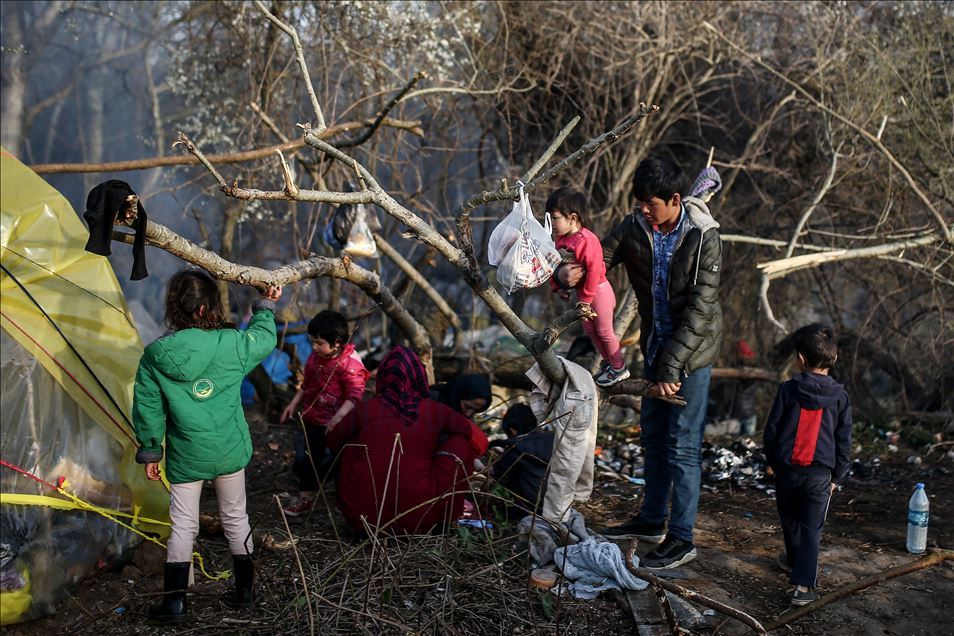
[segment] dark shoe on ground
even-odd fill
[[[598,386],[605,388],[611,386],[630,377],[630,372],[625,366],[619,369],[616,369],[608,365],[607,365],[600,374],[596,377],[595,382]]]
[[[255,607],[257,599],[253,589],[254,575],[254,564],[250,555],[233,555],[233,575],[235,587],[234,593],[229,602],[229,605],[239,608],[250,609]]]
[[[177,624],[185,622],[188,618],[188,608],[186,599],[191,562],[184,562],[180,563],[166,563],[164,567],[164,593],[162,601],[157,605],[150,607],[148,611],[148,622],[156,624]]]
[[[791,604],[794,606],[804,606],[819,599],[820,595],[812,588],[810,588],[806,591],[799,591],[797,588],[793,593]]]
[[[776,565],[785,573],[791,574],[792,570],[792,567],[790,563],[786,552],[784,551],[778,554],[776,561]]]
[[[666,536],[666,530],[664,525],[649,524],[643,521],[638,516],[632,518],[630,521],[618,526],[608,528],[601,531],[600,534],[610,539],[637,539],[644,542],[656,544],[661,542]]]
[[[697,552],[693,544],[669,534],[662,544],[642,558],[642,565],[648,569],[659,569],[672,568],[690,562],[696,558]]]

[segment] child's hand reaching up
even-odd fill
[[[262,297],[268,300],[274,301],[278,301],[282,294],[282,286],[273,285],[269,285],[265,290],[259,290]]]

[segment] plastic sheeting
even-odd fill
[[[2,221],[2,272],[0,276],[0,352],[0,519],[0,620],[4,625],[49,613],[68,585],[79,580],[99,565],[120,564],[141,537],[101,513],[113,515],[140,532],[165,538],[168,532],[168,485],[146,480],[141,466],[134,462],[136,446],[129,418],[134,376],[143,347],[120,287],[106,258],[83,251],[89,234],[67,201],[53,188],[4,151],[0,155],[0,214]]]

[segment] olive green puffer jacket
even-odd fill
[[[722,263],[721,241],[717,229],[719,225],[713,218],[704,202],[688,197],[683,200],[686,216],[670,265],[668,291],[674,335],[657,358],[654,371],[658,382],[680,382],[691,372],[712,363],[718,355],[722,339],[722,315],[718,294]],[[640,347],[645,357],[653,326],[653,298],[652,294],[653,256],[652,228],[640,213],[633,213],[625,218],[602,242],[607,269],[624,263],[637,299],[641,323]]]
[[[244,377],[276,347],[276,328],[271,301],[257,301],[247,329],[243,331],[229,328],[209,330],[193,328],[179,331],[155,341],[146,348],[140,362],[134,389],[133,424],[139,448],[136,459],[141,463],[158,462],[163,456],[162,443],[165,438],[167,476],[170,483],[185,483],[212,479],[244,469],[252,455],[251,439],[240,396],[240,386]]]

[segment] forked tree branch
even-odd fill
[[[648,106],[642,102],[637,113],[627,118],[615,128],[589,141],[580,148],[555,165],[542,175],[536,177],[525,183],[525,190],[531,191],[540,185],[547,182],[566,167],[595,152],[603,146],[616,140],[648,115],[659,110],[657,105]],[[460,206],[458,216],[465,215],[478,206],[495,201],[514,198],[518,195],[519,187],[515,186],[507,188],[503,187],[493,192],[485,191],[471,197]]]
[[[644,568],[633,566],[632,559],[637,543],[634,539],[624,554],[623,560],[626,567],[634,576],[648,582],[656,588],[661,588],[689,601],[708,607],[733,618],[748,626],[757,634],[765,634],[767,630],[759,621],[747,613],[698,593],[667,580],[659,577],[651,571]]]
[[[438,250],[462,275],[464,279],[518,341],[531,352],[545,374],[556,383],[562,384],[566,377],[566,371],[551,347],[542,348],[539,343],[547,341],[526,324],[509,306],[497,290],[490,285],[477,264],[465,251],[452,244],[432,226],[393,198],[365,167],[340,149],[324,141],[308,123],[298,125],[303,129],[305,143],[328,155],[356,173],[363,186],[359,194],[369,197],[371,202],[408,227],[413,235]],[[238,188],[237,183],[229,184],[214,166],[188,138],[181,134],[179,141],[205,166],[217,181],[221,190],[230,196],[241,195],[251,198],[272,198],[282,200],[306,200],[329,201],[350,193],[332,193],[294,188],[292,193],[286,182],[285,190],[268,192]],[[531,188],[547,181],[568,165],[614,141],[658,107],[640,104],[639,111],[613,129],[591,140],[540,176],[533,176],[526,187]],[[483,193],[472,198],[461,208],[464,214],[477,205],[514,196],[516,189],[502,190],[492,193]],[[554,151],[576,123],[572,121],[550,146]],[[545,165],[547,158],[543,156],[526,174],[531,175]],[[582,318],[582,310],[577,307],[577,319]],[[260,1],[255,2],[262,8]]]

